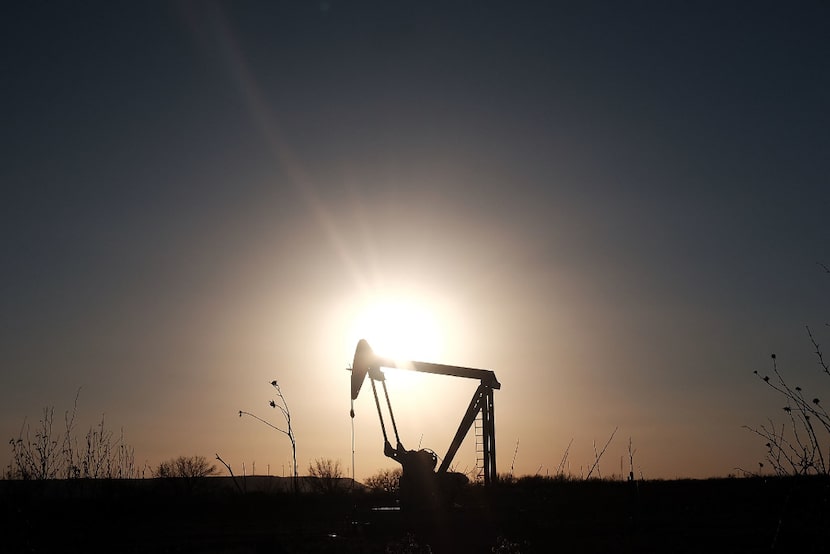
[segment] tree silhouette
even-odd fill
[[[309,463],[308,472],[310,477],[314,478],[311,485],[321,493],[328,494],[335,493],[338,489],[342,475],[341,465],[339,460],[335,461],[327,458],[318,458]]]
[[[219,472],[214,464],[209,463],[204,456],[180,456],[176,458],[161,462],[152,470],[153,477],[162,478],[182,478],[191,479],[215,475]]]
[[[393,469],[383,469],[365,480],[366,485],[375,490],[390,493],[397,493],[400,486],[400,478],[403,471],[399,468]]]

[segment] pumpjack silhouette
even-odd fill
[[[370,381],[384,439],[384,455],[401,464],[400,497],[402,509],[428,509],[437,508],[450,502],[463,485],[469,482],[464,474],[448,471],[460,446],[476,419],[480,416],[481,430],[477,464],[484,486],[491,486],[497,482],[494,410],[494,391],[501,388],[494,371],[416,361],[398,361],[376,355],[366,340],[362,338],[357,345],[351,371],[351,401],[356,400],[367,375]],[[405,369],[426,373],[476,379],[480,382],[471,400],[454,437],[437,470],[438,456],[431,449],[407,450],[400,439],[382,367]],[[389,440],[377,388],[376,382],[381,383],[396,442],[394,448]],[[350,416],[354,417],[353,407]]]

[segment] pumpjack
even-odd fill
[[[477,417],[481,418],[481,475],[485,486],[491,486],[497,482],[493,391],[501,388],[494,371],[415,361],[398,361],[376,355],[366,340],[362,338],[357,345],[351,372],[351,391],[352,407],[367,376],[370,381],[377,409],[384,441],[384,454],[402,465],[400,487],[401,505],[424,508],[432,507],[441,502],[448,502],[467,480],[464,475],[448,471],[455,455]],[[437,470],[438,456],[430,449],[408,450],[401,443],[386,384],[385,374],[381,371],[382,367],[413,370],[419,372],[475,379],[479,380],[479,385],[472,398],[450,445]],[[376,382],[381,383],[396,443],[394,448],[389,440],[377,389]],[[350,417],[354,418],[353,406]]]

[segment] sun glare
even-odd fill
[[[425,302],[408,296],[389,296],[371,299],[358,311],[351,329],[355,345],[360,338],[366,339],[377,354],[398,361],[437,361],[441,358],[443,332],[438,318]]]

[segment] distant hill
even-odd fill
[[[293,477],[264,476],[254,475],[255,476],[233,477],[225,476],[208,478],[210,486],[232,489],[239,487],[245,492],[292,492]],[[318,478],[306,476],[299,476],[297,480],[299,492],[319,492],[329,490],[345,491],[354,490],[366,490],[368,487],[361,483],[348,478],[339,478],[329,482]]]
[[[254,476],[217,476],[193,478],[99,479],[59,479],[35,481],[11,480],[0,480],[0,494],[8,494],[26,492],[52,498],[67,498],[92,497],[103,494],[139,494],[170,491],[181,492],[198,492],[202,494],[265,493],[287,493],[293,490],[293,477],[266,476],[256,475]],[[299,476],[297,480],[298,490],[302,493],[311,493],[365,491],[369,488],[350,478],[338,478],[331,481],[307,476]]]

